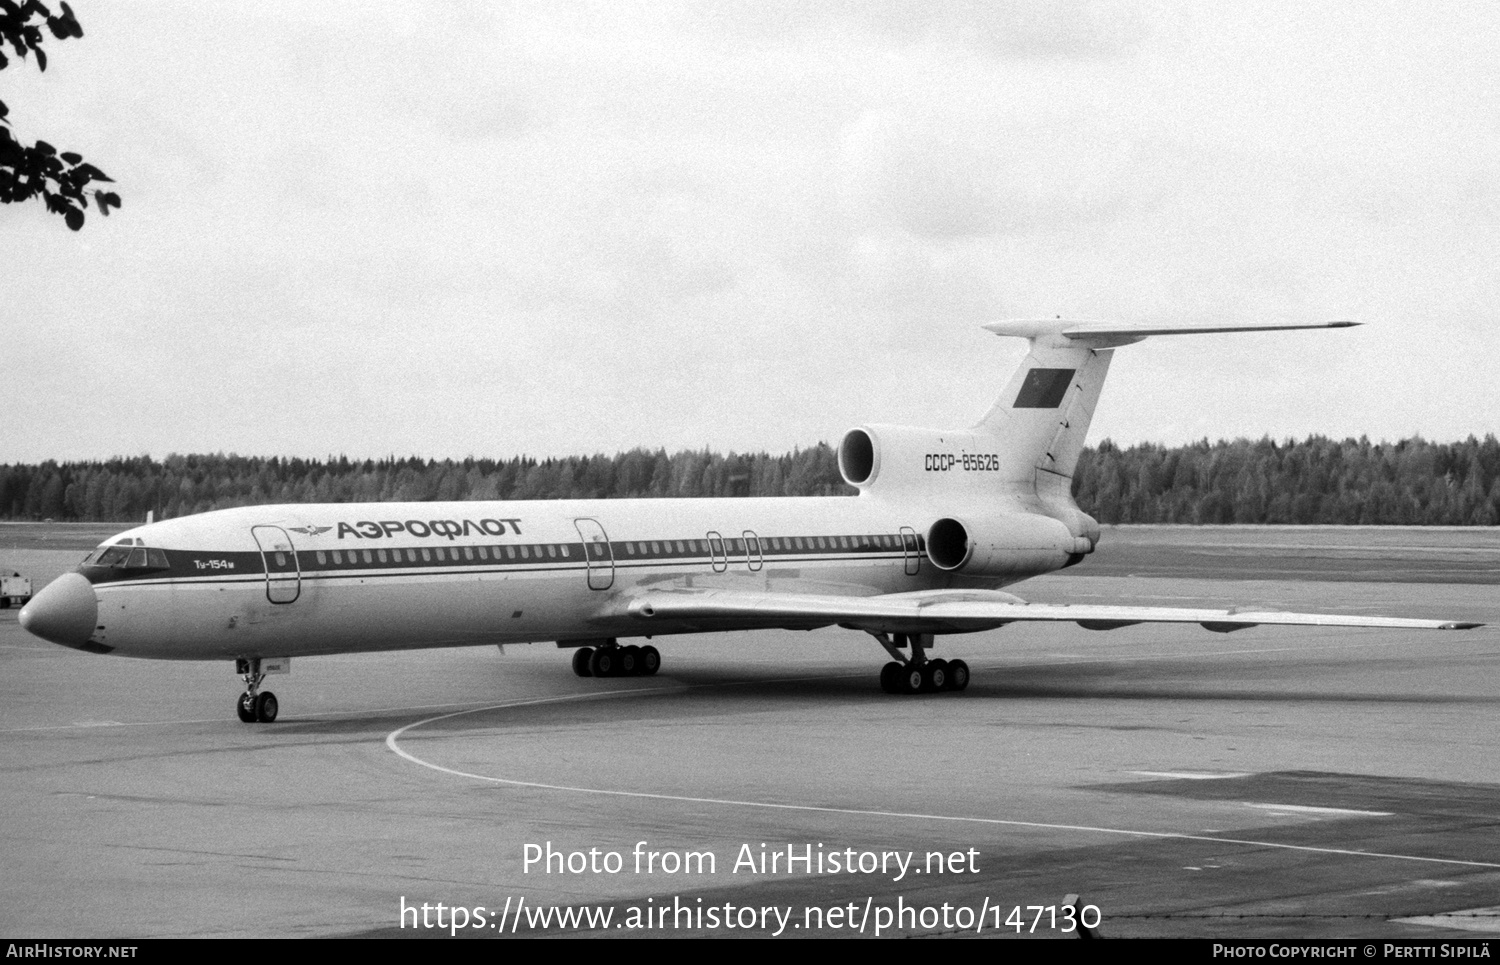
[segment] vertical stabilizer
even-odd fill
[[[1003,477],[1007,482],[1030,482],[1037,471],[1072,479],[1111,361],[1113,349],[1071,345],[1055,346],[1033,337],[1031,349],[989,412],[973,429],[1002,441],[1004,458]]]

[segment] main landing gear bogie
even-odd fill
[[[579,677],[602,677],[647,676],[653,675],[660,669],[661,659],[659,651],[653,646],[620,646],[614,644],[597,647],[581,647],[576,650],[572,659],[572,669]]]
[[[969,671],[966,663],[961,660],[948,661],[936,660],[920,666],[892,661],[883,667],[880,676],[881,690],[891,694],[915,694],[965,690],[969,681]]]
[[[872,634],[896,659],[883,666],[879,678],[882,691],[889,694],[913,694],[962,691],[967,688],[971,677],[968,666],[964,660],[927,659],[924,650],[932,645],[932,637],[928,635],[907,637],[899,636],[894,644],[886,634]],[[904,646],[910,646],[913,654],[908,658],[899,651]]]

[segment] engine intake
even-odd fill
[[[972,555],[973,545],[970,541],[967,528],[956,519],[943,518],[936,521],[929,529],[927,540],[927,549],[929,558],[934,565],[941,570],[952,571],[962,568]]]
[[[984,577],[1005,577],[1048,572],[1059,568],[1087,542],[1074,537],[1065,524],[1053,518],[1032,514],[1008,514],[987,522],[987,528],[979,533],[958,519],[950,517],[940,518],[932,524],[927,533],[926,550],[929,561],[940,570]]]
[[[856,428],[848,431],[840,444],[838,458],[840,471],[847,483],[856,486],[863,486],[869,483],[876,474],[878,466],[876,445],[870,434],[862,429]]]

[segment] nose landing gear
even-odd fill
[[[279,710],[279,702],[271,691],[260,692],[258,688],[266,675],[261,669],[261,658],[241,658],[236,661],[236,672],[242,676],[247,689],[238,699],[236,708],[239,719],[246,723],[262,722],[269,723],[276,721]]]

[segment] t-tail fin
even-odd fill
[[[995,440],[1002,454],[1001,482],[1035,492],[1052,515],[1064,520],[1080,514],[1072,500],[1071,483],[1115,348],[1153,336],[1352,327],[1357,323],[1346,321],[1309,324],[1252,324],[1175,327],[1132,326],[1054,319],[1050,320],[1006,320],[983,326],[998,335],[1028,338],[1030,351],[990,411],[972,430]]]
[[[1129,326],[1057,319],[1049,320],[1006,320],[983,326],[999,335],[1028,338],[1032,348],[991,410],[973,429],[1003,440],[1008,457],[1005,475],[1011,481],[1026,481],[1034,471],[1072,479],[1115,348],[1153,336],[1168,335],[1340,328],[1358,324],[1346,321],[1311,324],[1279,324],[1172,327]]]

